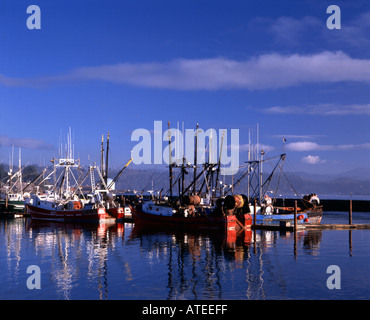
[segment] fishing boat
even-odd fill
[[[60,173],[51,190],[49,190],[45,193],[37,193],[32,195],[26,202],[26,208],[32,219],[59,221],[94,222],[104,222],[115,219],[106,211],[103,200],[102,195],[98,192],[85,196],[82,191],[81,184],[89,174],[93,181],[94,166],[90,166],[88,172],[79,184],[73,172],[80,168],[79,161],[74,159],[73,154],[71,140],[71,129],[69,132],[66,157],[59,159],[51,159],[54,166],[54,170],[49,176],[54,175],[56,178],[58,170]]]
[[[22,194],[18,193],[6,193],[8,194],[3,194],[1,195],[0,204],[0,212],[11,212],[16,213],[23,212],[25,208],[25,206]]]
[[[254,214],[254,210],[256,210],[256,223],[266,225],[273,225],[280,224],[281,222],[288,226],[291,225],[293,226],[295,217],[295,207],[274,207],[270,201],[270,198],[266,200],[271,203],[267,205],[265,200],[262,206],[250,206],[252,217]],[[323,212],[322,210],[322,206],[316,204],[311,206],[309,204],[305,207],[298,207],[297,205],[296,211],[297,223],[302,225],[307,224],[320,224],[321,222]]]
[[[104,150],[104,137],[102,134],[101,145],[101,160],[100,171],[98,167],[93,167],[97,169],[100,179],[96,185],[94,179],[91,180],[92,192],[98,192],[102,194],[104,200],[105,208],[109,214],[119,221],[132,218],[131,210],[129,206],[124,203],[121,205],[119,201],[116,201],[116,196],[113,192],[115,188],[115,184],[118,180],[118,179],[126,169],[132,161],[132,158],[126,163],[113,179],[108,178],[109,167],[108,163],[109,155],[109,144],[110,136],[108,131],[106,146],[106,150]],[[104,151],[105,153],[105,164],[104,161]]]
[[[231,187],[232,190],[239,184],[242,179],[248,178],[248,194],[252,200],[249,207],[252,216],[257,215],[255,219],[257,224],[270,225],[274,225],[282,223],[293,225],[295,218],[295,210],[298,224],[320,224],[323,213],[323,207],[320,203],[320,199],[315,193],[307,194],[302,198],[297,200],[297,206],[275,206],[275,200],[268,195],[268,189],[277,169],[281,169],[280,174],[289,182],[290,186],[297,196],[298,194],[292,185],[288,180],[282,169],[282,165],[286,157],[285,153],[278,156],[278,160],[272,171],[264,182],[262,182],[262,163],[273,160],[275,157],[268,159],[263,159],[264,152],[262,150],[260,158],[256,157],[256,159],[246,161],[245,171],[237,181]],[[281,176],[277,179],[280,183]]]
[[[179,228],[189,230],[212,229],[221,230],[250,229],[252,224],[252,218],[250,214],[244,213],[246,206],[241,196],[229,196],[224,199],[218,199],[215,206],[205,206],[201,205],[201,198],[197,195],[184,197],[182,204],[178,206],[175,205],[156,203],[152,201],[147,201],[131,207],[131,209],[135,225],[143,227],[158,228]]]
[[[169,196],[167,201],[159,200],[144,201],[132,207],[134,222],[139,225],[176,227],[197,229],[208,228],[224,229],[233,228],[250,228],[254,220],[259,224],[293,224],[295,220],[295,207],[274,207],[274,201],[266,194],[275,171],[284,161],[287,154],[281,154],[275,168],[263,184],[262,181],[262,164],[271,159],[263,159],[264,153],[261,149],[260,157],[255,156],[254,160],[248,160],[245,169],[240,178],[227,189],[224,183],[219,182],[221,162],[221,151],[217,163],[212,163],[210,154],[214,152],[211,148],[212,143],[209,144],[209,163],[204,163],[201,172],[197,172],[197,157],[195,153],[193,166],[187,163],[185,158],[172,160],[171,140],[169,138]],[[297,224],[320,223],[322,215],[322,208],[316,195],[308,199],[302,199],[302,203],[296,209]],[[248,195],[234,193],[234,189],[242,180],[248,178]],[[194,177],[191,183],[185,188],[185,176],[189,170],[193,170]],[[173,168],[181,169],[177,178],[173,177]],[[178,197],[173,195],[172,188],[178,185]],[[195,151],[197,150],[197,140],[195,135]],[[202,191],[205,186],[205,192]]]
[[[32,219],[41,220],[57,221],[72,222],[72,221],[79,222],[104,222],[114,220],[114,218],[107,213],[103,205],[99,202],[91,199],[87,200],[82,200],[77,197],[72,197],[64,196],[60,198],[54,193],[32,195],[30,199],[26,201],[27,212],[30,214]]]
[[[210,161],[204,164],[201,173],[197,174],[196,152],[194,158],[195,162],[193,167],[187,163],[185,157],[176,161],[172,159],[171,139],[169,139],[169,196],[165,199],[161,199],[138,202],[130,207],[131,209],[135,225],[144,227],[155,228],[178,228],[190,230],[211,229],[223,230],[250,229],[252,224],[252,219],[249,213],[249,206],[246,197],[241,195],[230,195],[226,197],[220,197],[216,198],[212,197],[213,189],[213,183],[217,182],[218,178],[214,179],[214,173],[219,177],[220,162],[215,164]],[[190,168],[194,170],[194,180],[185,188],[185,176]],[[178,177],[174,180],[173,171],[174,167],[180,169]],[[178,183],[178,197],[173,196],[173,187]],[[197,189],[197,181],[202,177],[204,177],[201,187]],[[197,136],[195,136],[195,153],[197,150]],[[211,150],[209,150],[209,159],[211,159]],[[206,187],[205,193],[202,192],[203,187]],[[169,130],[170,132],[170,126],[168,122]]]
[[[5,212],[17,214],[23,212],[25,208],[24,197],[28,194],[24,194],[24,190],[22,180],[22,171],[24,168],[21,164],[21,148],[19,148],[19,166],[17,171],[13,173],[13,158],[14,148],[12,148],[11,161],[10,159],[9,166],[8,177],[6,177],[6,181],[3,187],[3,191],[0,195],[0,212]]]

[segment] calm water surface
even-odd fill
[[[173,232],[148,232],[136,230],[132,224],[98,225],[73,225],[35,222],[25,218],[9,220],[0,220],[0,299],[191,299],[370,299],[370,230],[320,230],[299,232],[295,247],[293,234],[265,231],[222,234]],[[329,276],[326,272],[329,265],[338,265],[341,271],[341,290],[329,290],[325,284]],[[30,264],[39,266],[41,273],[41,289],[27,289],[27,268]],[[344,213],[324,213],[323,223],[346,223],[348,216]],[[370,213],[354,213],[353,223],[370,223]]]

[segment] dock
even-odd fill
[[[370,224],[307,224],[303,225],[298,225],[297,227],[297,231],[306,230],[318,229],[323,230],[327,229],[336,230],[345,230],[370,229]],[[294,232],[294,226],[274,225],[252,225],[252,229],[262,230],[279,231],[290,231]]]
[[[348,212],[349,208],[350,199],[344,200],[346,199],[320,199],[320,204],[324,206],[325,211],[329,211]],[[355,199],[357,200],[352,200],[353,204],[352,212],[370,212],[370,200],[359,200]],[[291,198],[276,198],[274,205],[278,207],[290,206],[294,206],[295,199]]]
[[[370,229],[370,224],[308,224],[304,226],[307,229],[328,229],[343,230],[362,229]]]
[[[370,224],[353,224],[352,222],[353,202],[351,198],[348,205],[349,209],[348,224],[297,224],[297,200],[294,201],[294,224],[287,223],[282,220],[279,225],[270,225],[272,224],[265,225],[261,224],[257,224],[255,220],[253,222],[252,229],[268,230],[277,231],[291,231],[296,232],[300,230],[313,229],[318,229],[325,230],[323,229],[342,230],[370,229]]]

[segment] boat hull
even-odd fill
[[[301,211],[297,212],[297,223],[302,225],[307,224],[320,224],[321,222],[323,212],[321,207],[317,207],[311,210]],[[281,222],[290,222],[292,225],[294,222],[294,213],[281,213],[282,214],[262,215],[257,214],[256,219],[256,224],[263,224],[267,225],[272,224],[278,224]],[[285,210],[288,212],[292,212],[294,210]],[[279,210],[281,212],[284,210]]]
[[[207,229],[222,230],[234,230],[240,228],[251,228],[252,220],[251,216],[247,214],[239,220],[235,215],[215,217],[207,216],[193,217],[166,216],[148,213],[143,211],[136,207],[131,207],[131,210],[135,225],[143,227],[158,228],[178,228],[190,230],[203,230]]]
[[[23,212],[25,208],[25,204],[24,201],[16,200],[18,201],[12,200],[8,201],[8,203],[6,203],[6,200],[0,200],[0,211],[3,212]]]
[[[41,220],[51,221],[74,222],[102,222],[114,220],[115,218],[108,214],[104,208],[93,209],[71,210],[51,210],[42,208],[27,204],[26,207],[28,212],[31,216],[32,219]]]
[[[132,219],[132,216],[131,211],[129,214],[126,210],[125,212],[125,208],[121,207],[117,207],[119,208],[113,208],[107,209],[108,213],[116,219],[119,220]]]

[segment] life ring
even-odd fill
[[[82,209],[82,205],[80,201],[73,201],[73,208],[74,210],[78,210]]]

